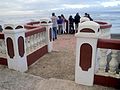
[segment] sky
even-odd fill
[[[119,10],[120,12],[120,0],[0,0],[0,15],[13,15],[30,14],[42,13],[51,12],[49,13],[53,12],[57,12],[61,11],[63,12],[68,11],[72,11],[70,12],[77,10],[83,11],[85,10],[89,10],[94,11],[94,10],[98,11],[99,9],[99,11],[106,10],[114,10],[118,11]]]

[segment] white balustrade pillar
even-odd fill
[[[112,56],[111,54],[112,58],[109,64],[109,70],[110,68],[109,73],[111,74],[115,74],[116,72],[116,68],[118,68],[118,62],[116,58],[117,56],[117,50],[112,50]]]
[[[48,47],[48,52],[51,52],[53,48],[53,44],[52,31],[52,24],[50,19],[48,18],[41,18],[40,21],[40,26],[46,27],[46,40]]]
[[[105,71],[107,63],[107,50],[105,49],[100,49],[101,55],[100,53],[101,56],[99,62],[99,72],[101,73],[105,73]]]
[[[24,71],[28,70],[27,62],[26,53],[25,38],[25,29],[24,31],[23,26],[19,25],[11,24],[5,24],[4,27],[5,31],[4,29],[5,39],[5,43],[7,47],[6,52],[7,52],[7,56],[8,68],[16,70],[22,72],[26,72]]]
[[[77,38],[76,53],[76,58],[75,73],[75,81],[76,83],[85,85],[92,86],[94,81],[94,77],[95,65],[97,50],[97,46],[98,34],[99,36],[98,32],[98,28],[101,27],[96,23],[91,21],[88,21],[81,23],[79,27],[78,33],[75,34],[76,38]]]

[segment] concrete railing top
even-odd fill
[[[94,21],[100,25],[100,29],[102,29],[111,28],[112,26],[113,25],[107,22],[101,21]]]
[[[46,28],[44,27],[36,27],[38,28],[29,29],[31,30],[26,30],[25,37],[29,36],[42,32],[46,31]]]
[[[98,43],[97,46],[98,48],[111,49],[120,50],[120,40],[112,39],[98,39]]]
[[[93,21],[86,21],[82,23],[80,23],[78,33],[81,32],[94,33],[98,33],[99,31],[98,30],[100,27],[101,26],[97,23]]]
[[[40,21],[41,24],[44,23],[48,24],[53,22],[51,20],[50,18],[41,18]]]

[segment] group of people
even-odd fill
[[[81,17],[80,17],[79,13],[76,13],[75,17],[73,18],[71,14],[69,17],[69,32],[71,33],[73,33],[77,32],[80,20]],[[74,27],[74,22],[75,24],[75,30]]]
[[[73,18],[72,15],[70,15],[68,20],[65,18],[63,14],[61,14],[61,15],[57,17],[54,12],[53,14],[52,12],[52,18],[51,16],[52,24],[53,36],[53,40],[57,39],[57,33],[59,35],[64,33],[68,33],[68,32],[69,31],[70,34],[71,33],[72,34],[77,32],[78,30],[79,23],[81,23],[85,21],[89,21],[87,20],[92,21],[93,21],[93,20],[88,13],[84,13],[86,14],[82,17],[80,17],[79,13],[76,13],[76,14]],[[67,27],[70,27],[68,28],[69,30],[68,30],[67,31]],[[74,27],[75,24],[75,29]]]
[[[81,18],[78,12],[73,19],[72,15],[69,16],[69,29],[70,33],[76,33],[78,30],[79,23],[81,23],[87,21],[93,21],[93,20],[88,13],[84,13],[86,14],[82,17]],[[75,25],[75,30],[74,27],[74,23]]]
[[[59,34],[59,35],[66,32],[65,28],[65,24],[66,20],[63,14],[60,14],[62,15],[57,17],[54,12],[53,14],[52,12],[52,17],[51,18],[52,22],[53,36],[53,40],[56,39],[57,39],[57,34]],[[57,31],[57,29],[58,29],[58,30]]]

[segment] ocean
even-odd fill
[[[97,12],[99,11],[95,12],[96,11],[92,12],[86,12],[89,13],[92,18],[97,21],[103,21],[108,22],[112,24],[111,33],[114,34],[120,34],[120,10],[119,12],[117,11],[111,11],[107,12],[109,11],[103,12]],[[31,21],[38,20],[39,22],[39,19],[44,17],[45,19],[45,17],[50,18],[51,13],[43,15],[38,14],[32,15],[20,15],[16,16],[14,15],[4,16],[0,16],[0,25],[4,26],[3,25],[4,23],[8,23],[9,21],[9,23],[13,22],[11,23],[18,22],[24,24]],[[69,15],[73,15],[73,18],[75,14],[66,14],[62,13],[65,15],[66,19],[68,19]],[[84,13],[79,13],[81,17],[82,15],[83,17]]]
[[[117,12],[113,11],[114,12],[110,11],[112,12],[96,12],[98,13],[95,12],[91,13],[91,15],[93,18],[95,20],[108,22],[112,24],[111,33],[114,34],[120,34],[120,10],[119,12],[115,11]]]

